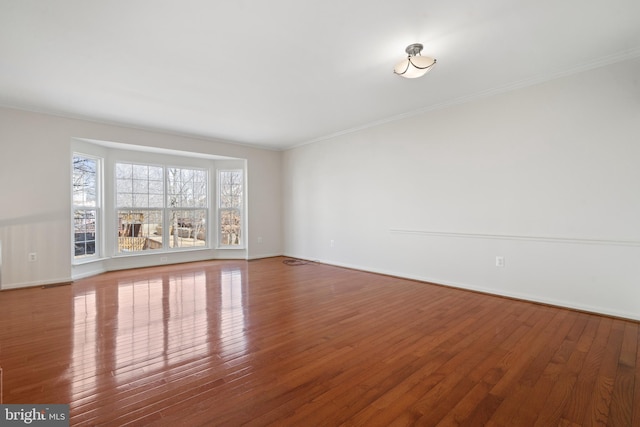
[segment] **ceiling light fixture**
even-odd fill
[[[420,52],[422,51],[423,45],[419,43],[415,43],[408,46],[404,51],[409,55],[406,59],[397,64],[394,69],[394,73],[406,78],[414,78],[421,77],[432,69],[436,63],[436,59],[425,56],[421,56]]]

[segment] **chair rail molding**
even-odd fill
[[[604,245],[631,246],[640,247],[640,241],[632,240],[611,239],[597,238],[581,238],[558,236],[524,235],[508,234],[482,233],[463,232],[441,231],[403,228],[391,228],[389,231],[394,234],[405,234],[423,236],[446,237],[484,239],[513,240],[559,243],[570,244],[587,244]]]

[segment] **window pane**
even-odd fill
[[[124,163],[120,163],[116,164],[116,178],[119,179],[128,179],[128,180],[132,179],[133,175],[133,165]]]
[[[118,207],[133,207],[133,195],[130,193],[118,193],[116,197],[116,202]]]
[[[132,165],[133,171],[133,179],[137,179],[148,180],[149,176],[149,166],[145,165],[134,165],[136,164]]]
[[[159,181],[164,182],[163,169],[162,167],[150,167],[149,170],[149,180],[155,181]]]
[[[129,193],[133,192],[133,183],[131,179],[117,179],[116,184],[117,192],[120,192]]]
[[[207,198],[207,174],[205,170],[173,168],[167,168],[167,175],[168,178],[167,201],[169,207],[208,207]]]
[[[207,210],[200,209],[194,210],[172,210],[169,211],[170,232],[169,233],[169,247],[173,248],[182,247],[194,247],[206,245],[206,222]]]
[[[73,201],[74,205],[79,206],[95,207],[97,204],[97,160],[78,156],[74,156],[73,161]]]
[[[96,253],[96,210],[88,210],[76,209],[74,212],[74,253],[75,257],[90,256]]]
[[[163,208],[163,197],[153,197],[152,195],[164,194],[164,182],[162,178],[162,174],[163,168],[158,166],[127,164],[118,163],[116,166],[116,175],[119,177],[116,180],[116,199],[117,207],[123,208],[127,207],[144,208]],[[152,180],[151,177],[156,178],[160,180]]]
[[[163,194],[163,182],[161,181],[150,181],[149,184],[149,193],[152,194]]]
[[[221,245],[239,245],[241,241],[241,214],[239,209],[220,209],[219,213]]]
[[[118,244],[117,253],[123,253],[162,249],[162,210],[118,210],[118,211]]]
[[[149,198],[148,194],[140,194],[134,193],[133,196],[133,207],[145,208],[149,207]]]
[[[99,179],[99,173],[100,159],[87,157],[82,155],[74,155],[72,159],[73,170],[72,179],[72,199],[74,207],[72,211],[73,217],[73,244],[74,260],[97,255],[96,249],[96,231],[99,230],[98,225],[99,210],[100,206]]]
[[[152,194],[150,195],[149,196],[149,206],[152,207],[162,207],[164,198],[163,194]]]
[[[240,245],[242,241],[241,231],[242,227],[243,191],[243,170],[233,170],[231,171],[220,171],[218,184],[219,204],[218,218],[219,224],[219,244],[224,246],[229,245]]]
[[[242,175],[242,171],[220,171],[220,208],[238,208],[242,207],[243,192]]]
[[[136,179],[134,180],[133,181],[133,192],[139,194],[148,194],[149,188],[149,182],[146,180],[142,180]]]

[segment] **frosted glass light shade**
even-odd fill
[[[432,69],[436,63],[436,59],[425,56],[409,56],[409,57],[397,64],[394,69],[394,72],[399,75],[406,78],[414,78],[421,77]]]

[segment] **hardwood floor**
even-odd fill
[[[59,287],[25,289],[0,292],[0,362],[4,375],[4,403],[70,403],[71,425],[157,425],[182,426],[210,425],[357,426],[415,425],[434,426],[640,426],[640,360],[638,323],[318,264],[286,265],[281,257],[254,261],[214,261],[108,273]]]

